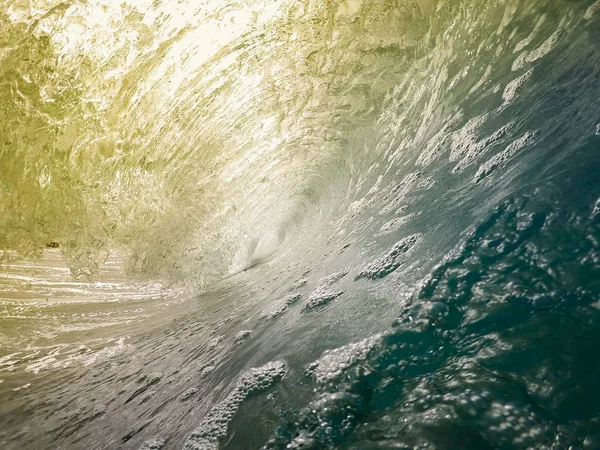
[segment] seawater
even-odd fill
[[[578,449],[600,449],[600,390],[597,385],[600,325],[600,3],[592,1],[492,1],[196,2],[90,2],[13,2],[0,6],[0,169],[0,444],[1,448],[162,449]]]

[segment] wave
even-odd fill
[[[311,190],[313,197],[327,191],[328,168],[339,165],[338,173],[349,164],[348,143],[363,138],[354,128],[371,126],[386,94],[402,77],[417,54],[427,51],[429,20],[411,3],[391,7],[374,3],[338,5],[244,2],[228,5],[213,1],[201,6],[183,5],[175,12],[168,5],[123,3],[117,6],[94,2],[79,4],[48,2],[44,11],[11,4],[3,11],[4,122],[3,165],[3,223],[2,247],[31,257],[52,241],[59,244],[75,276],[93,275],[111,250],[122,252],[131,271],[161,277],[211,279],[226,274],[235,258],[272,224],[260,219],[268,214],[283,224],[296,198]]]
[[[561,130],[556,109],[551,86],[589,57],[587,69],[593,71],[594,5],[553,2],[522,7],[501,1],[476,4],[458,2],[404,1],[394,5],[372,2],[230,3],[183,4],[177,9],[156,3],[47,3],[43,9],[9,4],[2,13],[3,121],[1,247],[28,256],[38,254],[50,242],[58,243],[75,276],[91,276],[112,251],[124,255],[130,272],[177,280],[192,279],[203,285],[235,270],[258,237],[308,216],[319,216],[318,208],[340,208],[381,201],[375,193],[394,188],[395,179],[418,175],[439,185],[455,184],[441,172],[450,169],[464,189],[472,189],[470,176],[479,184],[509,165],[518,153],[542,156],[543,139],[559,132],[568,136],[575,130]],[[569,104],[591,108],[587,93],[595,88],[591,72],[589,86],[577,90]],[[408,179],[401,193],[426,189]],[[517,170],[533,167],[533,163],[513,164]],[[584,133],[596,124],[579,124]],[[299,202],[311,211],[297,212]],[[348,191],[335,193],[346,182]],[[523,101],[534,106],[523,110]]]
[[[119,254],[127,271],[140,277],[192,284],[207,291],[198,300],[177,303],[182,315],[118,345],[125,355],[102,382],[80,373],[70,392],[91,385],[103,389],[110,412],[126,413],[127,424],[107,414],[99,433],[113,446],[216,448],[455,448],[454,440],[467,448],[562,448],[597,445],[595,363],[585,362],[597,338],[599,244],[600,82],[600,8],[597,1],[435,0],[260,1],[164,3],[144,0],[16,3],[0,6],[0,244],[5,258],[40,255],[48,244],[59,248],[74,277],[95,278],[105,258]],[[79,418],[55,428],[61,443],[80,443]],[[165,406],[173,399],[198,401],[203,422],[182,407]],[[90,427],[100,427],[95,408],[89,402],[79,413]],[[46,442],[33,432],[19,443]],[[127,406],[113,406],[121,394],[128,396]],[[161,376],[145,374],[146,367],[156,367]],[[152,434],[167,439],[141,443]],[[133,419],[149,413],[142,427]],[[193,377],[206,383],[189,388]],[[260,394],[275,389],[266,401]]]

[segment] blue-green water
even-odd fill
[[[318,2],[228,5],[209,15],[202,7],[160,15],[162,4],[129,6],[131,12],[106,27],[138,33],[137,54],[117,53],[95,60],[105,47],[69,47],[59,32],[76,22],[98,43],[91,2],[56,10],[61,18],[37,32],[29,15],[21,17],[8,7],[1,18],[4,36],[2,79],[4,142],[0,148],[3,256],[43,254],[35,264],[2,266],[0,337],[0,447],[10,449],[160,449],[600,449],[600,110],[600,3],[591,1],[497,1],[480,4],[465,2]],[[213,54],[195,42],[215,24],[228,38],[215,38]],[[86,66],[71,72],[75,52],[87,50]],[[62,95],[53,74],[72,76]],[[51,240],[61,250],[40,251]],[[171,25],[179,13],[188,25]],[[71,126],[84,137],[70,139]]]

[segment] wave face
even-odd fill
[[[427,185],[468,191],[475,200],[493,183],[497,193],[502,184],[535,166],[533,159],[547,160],[541,153],[558,154],[545,140],[558,133],[565,137],[593,133],[595,5],[555,2],[523,7],[496,1],[485,5],[424,1],[393,4],[355,1],[341,2],[182,2],[177,8],[157,2],[11,3],[2,12],[2,129],[2,247],[32,256],[50,242],[58,243],[75,276],[93,275],[111,251],[119,250],[131,272],[179,280],[194,280],[201,286],[249,264],[255,244],[271,235],[270,253],[284,241],[286,249],[312,231],[311,221],[327,222],[322,213],[341,219],[348,216],[348,206],[361,215],[372,205],[386,218],[408,203],[400,195],[439,198]],[[567,100],[551,90],[589,58],[581,88],[571,90]],[[558,119],[570,106],[591,120]],[[413,214],[428,210],[426,200],[416,201]],[[575,122],[582,129],[558,130],[562,124]],[[333,227],[319,226],[320,232],[332,232]],[[528,163],[510,164],[527,156]]]
[[[102,265],[116,253],[131,277],[202,286],[204,293],[161,306],[159,317],[148,310],[133,331],[118,327],[109,342],[119,342],[87,365],[55,364],[49,372],[27,370],[36,354],[4,376],[1,445],[17,448],[356,449],[525,449],[600,448],[600,391],[596,382],[600,311],[600,1],[301,0],[181,1],[177,3],[140,0],[65,2],[13,1],[0,6],[0,238],[4,258],[41,256],[49,243],[56,243],[74,278],[102,280]],[[70,342],[97,342],[97,336],[81,333],[63,338]],[[0,353],[3,365],[24,350],[19,347]],[[124,284],[127,293],[147,291],[149,284]]]

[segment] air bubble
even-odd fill
[[[187,390],[182,394],[181,401],[185,401],[192,397],[192,396],[198,392],[198,389],[196,388],[190,388]]]
[[[235,337],[234,340],[235,343],[242,343],[247,337],[251,335],[252,332],[249,330],[243,330],[239,332],[238,332]]]
[[[140,448],[140,450],[161,450],[166,444],[165,440],[161,439],[151,439],[153,440],[148,440],[144,442]]]
[[[331,291],[321,287],[314,291],[308,298],[304,306],[304,309],[313,309],[319,306],[325,305],[343,294],[346,291]]]
[[[283,378],[287,370],[284,363],[279,361],[268,363],[261,367],[251,369],[240,377],[235,387],[223,401],[212,408],[204,418],[199,427],[194,430],[184,446],[184,450],[210,450],[219,448],[219,441],[226,436],[228,426],[242,402],[250,396],[261,392],[267,389]]]
[[[418,233],[407,237],[395,244],[389,252],[369,265],[358,274],[355,279],[365,278],[376,279],[385,277],[399,268],[403,263],[397,260],[401,256],[408,253],[421,239],[422,235]]]

